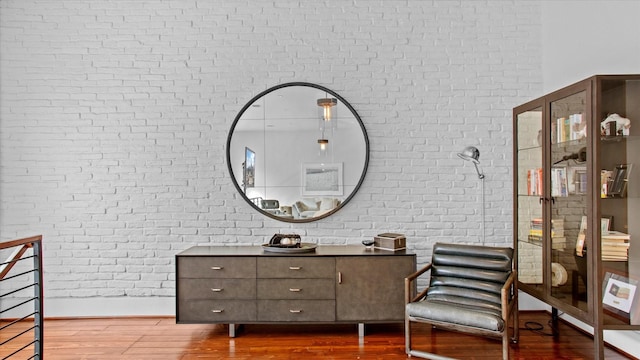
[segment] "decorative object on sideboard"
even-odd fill
[[[277,233],[273,235],[268,244],[263,244],[262,246],[264,251],[270,252],[285,253],[298,253],[311,252],[315,251],[317,245],[312,243],[305,243],[301,242],[301,237],[297,234],[283,234]]]
[[[457,155],[464,160],[469,161],[473,163],[477,173],[478,177],[481,181],[481,212],[482,224],[481,222],[482,230],[481,228],[482,236],[482,245],[486,244],[485,243],[485,215],[484,180],[485,176],[480,170],[478,166],[480,153],[478,149],[472,146],[468,146],[460,153]]]
[[[269,242],[269,246],[275,247],[288,248],[299,248],[301,245],[301,239],[300,235],[296,234],[283,234],[277,233],[272,236]]]
[[[608,115],[601,123],[601,135],[611,136],[615,136],[620,135],[628,136],[630,131],[631,121],[627,118],[625,118],[616,113]]]
[[[373,239],[364,239],[366,240],[362,240],[362,244],[364,245],[366,249],[372,249],[375,242]]]
[[[404,234],[394,233],[381,233],[374,237],[374,248],[384,250],[397,251],[406,249],[406,238]]]

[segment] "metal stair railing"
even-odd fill
[[[26,359],[43,360],[43,287],[42,264],[42,235],[9,241],[0,242],[0,250],[13,250],[5,262],[0,263],[0,306],[0,355],[3,360],[10,359],[17,354],[24,356],[25,352],[33,348],[33,355]],[[32,258],[32,266],[25,264],[17,267],[15,273],[10,273],[14,266]],[[29,289],[33,289],[33,296],[24,298],[22,294]],[[8,299],[14,300],[9,307],[4,308],[1,304]],[[33,321],[33,325],[26,328],[23,323]],[[11,320],[4,317],[11,310]],[[27,338],[28,334],[33,334],[33,340]],[[24,311],[30,303],[34,306]],[[25,278],[34,280],[25,282]],[[26,253],[31,248],[31,254]],[[1,349],[8,349],[6,353]],[[7,337],[2,334],[9,334]],[[16,316],[12,314],[21,314]]]

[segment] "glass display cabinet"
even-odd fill
[[[520,289],[550,305],[555,316],[559,310],[594,327],[595,358],[603,358],[603,330],[640,330],[640,322],[640,166],[640,75],[597,75],[556,91],[517,107],[513,110],[514,143],[514,240]]]

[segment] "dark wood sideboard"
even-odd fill
[[[236,325],[243,324],[298,323],[349,323],[358,324],[358,334],[364,336],[364,323],[404,322],[404,278],[416,270],[416,256],[403,250],[394,252],[349,245],[320,245],[312,252],[289,254],[266,252],[259,246],[196,246],[176,254],[176,323],[216,323],[229,324],[229,337],[235,337]]]

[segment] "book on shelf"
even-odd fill
[[[568,197],[568,186],[567,167],[555,167],[551,169],[551,193],[553,197]]]
[[[542,195],[543,188],[542,187],[543,183],[542,168],[538,168],[532,169],[527,170],[527,195]]]
[[[583,129],[582,114],[572,114],[567,117],[561,117],[556,120],[555,128],[556,132],[556,142],[559,143],[573,140],[577,140],[586,136],[586,128]],[[586,127],[586,124],[583,125]]]
[[[603,231],[601,235],[604,242],[604,239],[613,240],[630,240],[630,235],[622,232],[616,231]]]
[[[554,237],[563,237],[564,235],[564,229],[552,229],[551,232],[551,236]],[[529,231],[529,235],[538,236],[543,236],[543,232],[542,229],[530,229]]]
[[[551,220],[552,226],[552,228],[564,228],[564,219],[562,218],[554,218]],[[542,218],[532,218],[530,222],[531,226],[536,226],[540,228],[542,228],[543,221]]]
[[[551,237],[564,237],[564,219],[560,218],[555,218],[551,220]],[[543,236],[542,223],[542,218],[532,218],[530,222],[530,226],[529,235],[539,236]]]
[[[566,237],[552,237],[551,242],[551,248],[555,250],[561,250],[566,248]],[[529,242],[536,245],[542,245],[542,236],[530,235],[528,237],[528,242]]]
[[[625,255],[618,256],[614,255],[608,255],[602,254],[602,261],[627,261],[629,256]]]
[[[584,232],[580,232],[577,239],[576,244],[576,255],[581,257],[583,256],[585,237],[586,239],[586,235]]]
[[[586,136],[587,131],[586,126],[586,122],[583,123],[583,117],[581,113],[579,114],[572,114],[569,118],[571,123],[570,140],[578,140]]]

